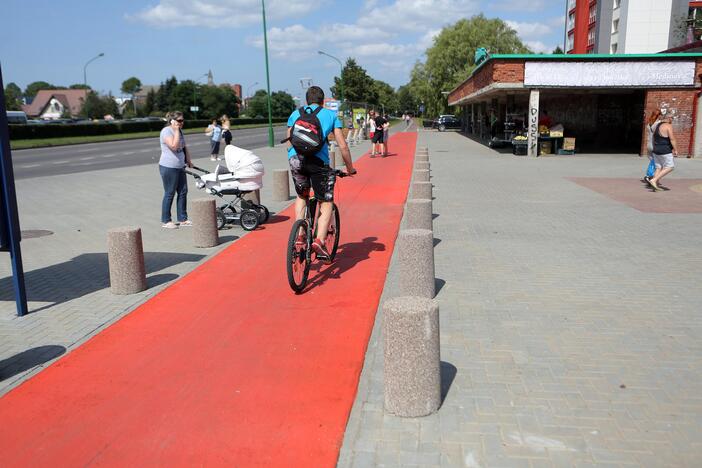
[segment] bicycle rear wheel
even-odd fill
[[[330,254],[330,259],[334,260],[338,248],[340,233],[340,217],[339,213],[338,208],[334,203],[332,207],[333,212],[331,217],[329,226],[327,236],[325,240],[325,246]]]
[[[306,285],[310,269],[311,257],[309,251],[310,242],[309,237],[309,230],[307,221],[303,219],[294,222],[289,237],[287,252],[287,274],[290,287],[297,293],[302,292]],[[298,237],[302,234],[302,238],[305,242],[298,242]]]

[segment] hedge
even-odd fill
[[[39,139],[79,136],[108,135],[113,134],[132,133],[152,131],[160,131],[166,123],[162,121],[119,121],[112,123],[107,123],[55,124],[9,125],[10,140]],[[251,124],[263,124],[268,123],[268,119],[242,118],[230,119],[231,126]],[[212,122],[209,120],[186,120],[183,128],[204,128]],[[273,118],[273,123],[287,122],[286,118]]]

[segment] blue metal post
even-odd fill
[[[9,138],[9,132],[1,64],[0,67],[0,179],[2,187],[2,206],[0,206],[0,227],[2,238],[2,248],[10,251],[13,274],[13,282],[18,316],[23,316],[27,314],[28,310],[20,243],[20,231],[13,171]]]

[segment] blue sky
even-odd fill
[[[23,88],[32,81],[43,80],[58,85],[82,84],[84,63],[102,51],[106,55],[88,66],[88,83],[95,89],[119,96],[121,81],[136,75],[144,84],[157,84],[173,74],[179,79],[194,79],[212,70],[216,83],[240,83],[246,91],[265,87],[265,75],[260,0],[125,0],[119,1],[97,0],[3,0],[0,4],[0,62],[5,83],[14,81]],[[374,77],[397,87],[408,82],[410,70],[443,26],[478,13],[506,20],[535,51],[550,51],[563,41],[565,0],[318,0],[266,0],[272,90],[286,90],[294,95],[301,95],[300,78],[309,78],[327,90],[339,68],[336,62],[317,54],[319,49],[340,58],[353,57]]]

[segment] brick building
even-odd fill
[[[700,112],[699,97],[701,93],[702,53],[664,53],[645,55],[493,55],[480,65],[467,80],[449,93],[448,104],[459,107],[463,119],[464,131],[488,143],[494,138],[508,140],[510,136],[496,135],[503,127],[524,132],[529,138],[529,154],[535,155],[538,149],[538,122],[545,112],[553,123],[562,123],[566,137],[576,137],[576,150],[580,152],[615,152],[644,154],[646,150],[645,116],[658,107],[673,116],[673,126],[676,133],[681,155],[696,156],[702,154],[702,133],[696,123]]]

